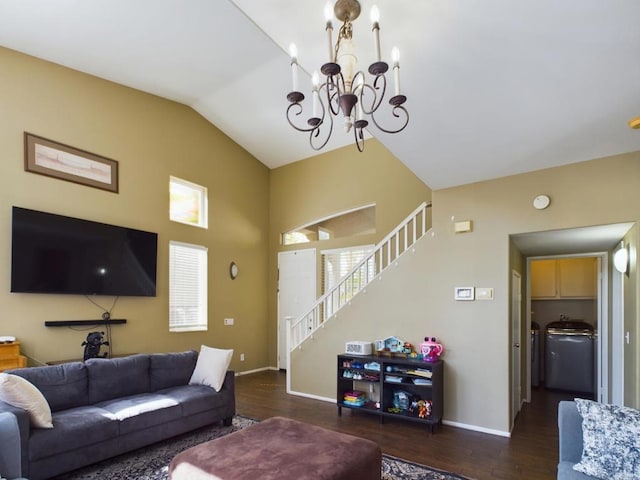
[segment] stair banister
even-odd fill
[[[334,315],[370,282],[426,233],[427,225],[427,209],[431,207],[431,203],[423,202],[393,230],[377,244],[373,251],[356,265],[331,289],[320,297],[311,308],[301,315],[293,322],[288,321],[287,325],[289,352],[298,347],[319,328]],[[369,278],[369,262],[373,262],[374,270],[373,277]],[[403,235],[402,249],[400,240]],[[359,284],[356,290],[356,280]],[[347,296],[347,289],[351,291]],[[417,223],[420,216],[420,224]],[[385,252],[387,257],[385,263]]]

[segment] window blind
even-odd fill
[[[327,250],[321,252],[322,258],[323,278],[324,294],[340,282],[343,277],[352,270],[355,265],[356,265],[372,252],[374,247],[373,245],[364,245],[339,249]],[[369,275],[369,279],[373,278],[374,272],[374,265],[372,261],[367,267]]]
[[[373,251],[374,246],[369,245],[322,251],[322,280],[324,289],[323,294],[328,292],[341,282],[344,277],[359,263]],[[371,259],[367,264],[360,268],[356,274],[346,280],[328,299],[324,306],[323,316],[325,320],[335,313],[339,308],[368,283],[375,276],[375,262]]]
[[[171,241],[170,245],[169,286],[169,330],[174,332],[187,331],[198,331],[207,330],[207,247]]]

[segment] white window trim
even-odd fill
[[[171,190],[171,185],[175,183],[185,187],[189,188],[198,192],[200,196],[199,216],[198,223],[194,223],[177,219],[171,218],[171,208],[169,214],[171,222],[172,221],[183,224],[201,228],[208,229],[208,190],[206,187],[174,176],[170,176],[170,192]]]

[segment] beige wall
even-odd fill
[[[325,348],[333,353],[343,348],[343,342],[361,331],[359,340],[373,340],[386,329],[392,329],[409,341],[415,342],[425,335],[435,336],[445,344],[445,420],[501,433],[510,431],[510,289],[511,269],[521,270],[524,280],[523,263],[509,246],[511,234],[624,222],[640,220],[640,204],[636,201],[640,183],[640,153],[628,154],[448,189],[433,192],[433,236],[428,235],[411,261],[402,266],[403,274],[396,277],[394,272],[384,277],[394,295],[372,293],[377,290],[368,289],[365,299],[352,303],[352,307],[340,314],[340,321],[319,334],[334,339]],[[315,375],[307,375],[310,365],[301,361],[294,389],[329,398],[335,397],[335,369],[335,362],[318,362],[320,346],[318,337],[294,355],[313,359]],[[629,366],[627,392],[637,392],[638,307],[636,300],[628,300],[625,320],[632,333],[632,343],[626,350],[633,361]],[[493,287],[496,298],[492,301],[457,302],[452,298],[455,286]],[[532,198],[541,193],[547,193],[553,201],[548,209],[540,211],[532,208]],[[453,233],[453,220],[473,220],[473,232],[462,234]],[[638,297],[637,272],[632,271],[626,281],[632,297]],[[638,406],[638,393],[633,393],[627,404]],[[317,384],[327,387],[318,391]]]
[[[0,335],[16,335],[33,363],[83,356],[81,344],[88,331],[43,327],[46,320],[98,319],[103,312],[82,296],[9,294],[11,205],[18,206],[152,231],[159,233],[157,298],[120,297],[113,311],[113,317],[128,319],[127,325],[112,327],[113,353],[175,351],[207,345],[235,349],[232,367],[238,370],[249,370],[267,365],[267,260],[269,172],[267,168],[188,107],[8,50],[0,48],[0,180],[0,264],[4,266],[0,282]],[[209,331],[198,333],[168,333],[168,245],[169,239],[204,245],[209,248]],[[23,131],[32,133],[117,160],[120,174],[120,192],[116,194],[27,172],[23,168]],[[204,230],[168,221],[168,183],[170,174],[207,186],[209,194],[209,230]],[[235,282],[228,278],[228,265],[233,259],[241,271]],[[114,297],[95,297],[96,302],[108,309]],[[223,327],[224,317],[235,317],[235,327]],[[237,358],[242,351],[247,360],[241,364]]]
[[[640,339],[640,284],[638,276],[638,259],[637,254],[640,243],[637,224],[624,238],[624,243],[630,249],[629,274],[623,276],[624,282],[623,288],[624,306],[624,331],[629,333],[631,339],[631,345],[625,346],[624,367],[624,404],[638,407],[640,403],[640,350],[638,346]]]
[[[442,279],[440,296],[446,295],[447,288],[458,282],[495,288],[496,298],[493,302],[473,302],[470,311],[463,315],[455,315],[456,306],[440,305],[443,316],[458,317],[460,330],[464,331],[467,324],[479,322],[487,328],[484,337],[491,343],[490,351],[501,351],[498,358],[509,359],[509,273],[506,243],[510,234],[623,222],[637,222],[640,218],[640,205],[635,201],[640,184],[640,152],[623,155],[550,169],[434,192],[433,222],[443,249],[449,247],[451,254],[437,257],[434,273]],[[505,413],[509,394],[509,368],[503,359],[495,365],[482,365],[483,369],[499,373],[491,376],[496,380],[495,406],[505,401]],[[457,236],[451,232],[451,216],[460,219],[473,219],[475,229],[473,233]],[[550,208],[541,211],[535,210],[531,204],[533,198],[540,193],[548,194],[552,200]],[[626,320],[636,325],[632,335],[635,340],[628,348],[629,352],[637,350],[637,311],[635,315],[628,314]],[[635,364],[630,365],[630,375],[637,379]],[[465,366],[474,360],[469,354],[464,359]],[[628,403],[638,405],[638,396]],[[637,380],[632,389],[636,391]],[[597,191],[597,202],[593,197]]]
[[[237,350],[232,365],[237,371],[276,365],[276,264],[280,233],[318,218],[376,201],[378,231],[374,238],[362,237],[363,243],[380,239],[432,192],[376,141],[368,141],[364,155],[349,147],[270,171],[188,107],[0,48],[0,177],[3,183],[0,192],[0,261],[6,273],[0,277],[0,334],[17,335],[33,362],[79,357],[86,332],[43,327],[44,320],[97,318],[102,312],[82,296],[9,294],[10,206],[15,205],[159,232],[158,297],[119,299],[113,317],[129,319],[128,325],[112,327],[115,353],[181,350],[205,344]],[[509,431],[509,285],[512,267],[523,268],[509,251],[509,234],[640,220],[637,192],[640,187],[640,153],[628,154],[433,192],[433,232],[402,267],[410,270],[404,275],[387,275],[391,289],[368,297],[371,305],[354,308],[350,319],[369,322],[343,334],[336,332],[328,351],[337,352],[360,331],[375,338],[387,332],[405,336],[415,343],[427,334],[436,336],[446,345],[445,419],[497,431]],[[167,245],[170,238],[209,246],[209,332],[172,334],[167,331]],[[22,137],[24,130],[118,160],[120,168],[120,194],[115,194],[24,172]],[[175,175],[209,187],[210,227],[207,231],[168,222],[168,175]],[[631,366],[627,373],[626,404],[638,406],[640,395],[638,342],[639,284],[635,262],[639,241],[636,229],[628,239],[632,245],[632,269],[625,281],[625,324],[633,336],[625,357]],[[314,374],[301,379],[300,387],[329,398],[335,394],[335,361],[316,363]],[[494,301],[454,302],[454,286],[494,287]],[[531,207],[533,197],[542,192],[553,198],[550,208],[539,212]],[[472,233],[454,235],[452,219],[474,221]],[[238,279],[231,282],[226,271],[232,259],[241,267]],[[222,318],[234,316],[235,327],[222,327]],[[330,248],[352,244],[354,239],[327,243]],[[111,306],[112,297],[98,298],[105,307]],[[237,354],[245,352],[247,361],[240,365]]]
[[[269,312],[270,321],[269,338],[269,357],[271,365],[277,366],[277,252],[307,248],[327,249],[366,244],[375,244],[381,240],[408,215],[423,202],[431,200],[431,190],[400,162],[377,140],[368,140],[362,153],[358,152],[355,146],[351,145],[298,162],[272,170],[270,177],[270,243]],[[281,246],[280,236],[283,232],[344,211],[372,203],[376,203],[376,233],[372,234],[290,246]],[[317,284],[322,285],[319,278]]]

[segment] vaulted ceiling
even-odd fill
[[[409,126],[400,134],[388,135],[371,128],[370,132],[430,187],[437,189],[632,151],[640,150],[640,131],[630,130],[626,121],[640,114],[640,4],[639,0],[376,0],[380,13],[382,55],[390,63],[391,46],[400,47],[401,83],[410,115]],[[285,120],[286,96],[291,89],[290,61],[287,51],[290,42],[298,44],[302,90],[310,97],[310,74],[328,60],[322,0],[1,0],[0,5],[0,45],[191,106],[271,169],[315,155],[305,134],[294,131]],[[362,0],[362,14],[353,27],[360,69],[366,70],[374,50],[369,13],[374,0]],[[337,125],[328,149],[351,144],[354,138]]]

